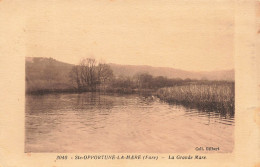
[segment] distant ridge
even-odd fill
[[[170,78],[175,78],[188,79],[186,78],[195,79],[199,79],[218,80],[223,80],[234,81],[234,71],[233,69],[229,70],[216,71],[204,72],[194,72],[182,70],[166,67],[155,67],[144,65],[122,65],[111,63],[109,64],[113,70],[115,75],[117,76],[121,75],[126,76],[132,76],[136,74],[137,73],[141,73],[145,72],[150,74],[154,76],[164,76]]]
[[[207,72],[195,72],[182,70],[166,67],[155,67],[144,65],[122,65],[111,63],[109,63],[114,73],[114,75],[118,76],[122,75],[123,76],[133,76],[138,73],[148,73],[154,76],[164,76],[169,78],[173,78],[188,79],[186,78],[195,79],[219,80],[234,81],[234,70],[211,71]],[[47,70],[50,72],[56,73],[57,78],[64,81],[68,81],[69,73],[74,64],[65,63],[52,58],[34,57],[26,57],[26,76],[30,76],[38,78],[41,78],[41,75],[47,75],[42,71]]]

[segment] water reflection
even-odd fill
[[[188,103],[187,104],[183,103],[169,103],[170,105],[184,107],[186,111],[185,115],[189,116],[204,117],[208,119],[208,124],[213,121],[214,123],[216,120],[220,121],[219,123],[230,125],[234,125],[234,109],[232,108],[227,107],[223,106],[219,106],[212,104],[207,106],[203,105],[196,105]]]
[[[233,115],[227,116],[217,111],[197,108],[178,104],[169,104],[161,101],[154,96],[132,95],[121,95],[115,94],[111,95],[107,95],[96,93],[83,93],[79,94],[64,94],[34,95],[26,96],[26,129],[25,152],[156,152],[160,153],[173,152],[182,152],[193,151],[196,146],[221,146],[221,152],[231,152],[233,148],[233,131],[234,119]]]

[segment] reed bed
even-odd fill
[[[198,106],[201,108],[205,107],[210,108],[216,108],[222,110],[226,110],[230,111],[234,113],[234,100],[235,94],[234,87],[234,83],[211,83],[207,84],[191,83],[191,84],[176,86],[164,88],[159,89],[156,93],[157,97],[158,97],[162,100],[169,102],[178,103],[186,105],[194,106]]]

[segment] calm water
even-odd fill
[[[196,147],[204,147],[211,146],[220,148],[220,152],[232,152],[234,143],[234,138],[233,134],[234,128],[234,120],[232,116],[218,114],[218,112],[204,112],[194,109],[189,109],[179,105],[171,105],[151,96],[129,95],[101,95],[97,93],[85,93],[81,94],[68,94],[26,95],[26,120],[25,125],[26,129],[25,148],[25,152],[108,152],[116,152],[121,153],[128,152],[155,153],[194,152]]]

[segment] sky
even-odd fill
[[[84,57],[92,57],[104,62],[109,63],[136,65],[147,65],[161,67],[169,67],[192,71],[207,71],[231,69],[234,68],[234,60],[233,56],[234,52],[233,38],[234,34],[234,0],[135,0],[82,0],[74,1],[70,0],[44,1],[37,0],[31,2],[30,11],[26,20],[25,32],[26,32],[27,57],[51,57],[64,62],[76,64]]]

